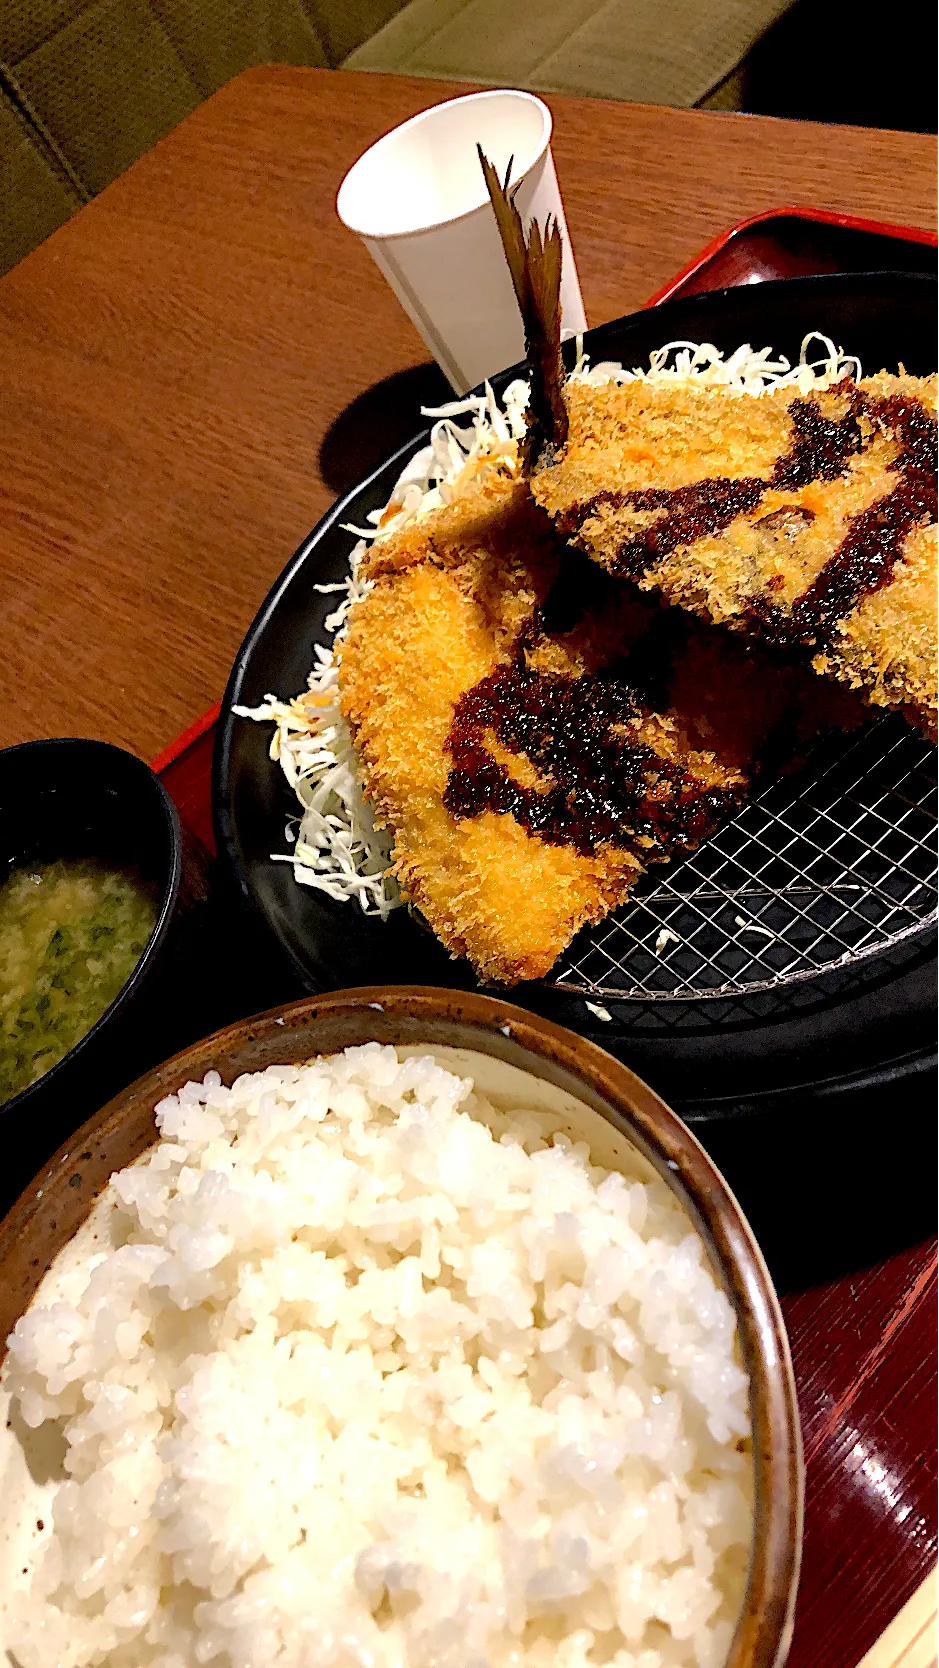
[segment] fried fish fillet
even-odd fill
[[[574,380],[567,384],[568,438],[557,460],[533,473],[532,490],[563,536],[602,565],[704,618],[803,657],[816,671],[859,691],[874,706],[903,708],[912,722],[935,736],[937,712],[936,378],[881,374],[801,396],[788,387],[754,396],[727,386],[668,379],[594,385]]]
[[[739,806],[768,746],[782,735],[789,750],[824,720],[805,706],[818,681],[655,603],[566,549],[523,483],[493,478],[466,488],[453,504],[373,547],[367,571],[374,587],[354,608],[340,664],[340,697],[360,758],[363,785],[379,823],[393,834],[395,870],[403,891],[454,956],[467,957],[482,980],[508,984],[545,975],[581,926],[597,921],[625,898],[648,864],[691,849]]]

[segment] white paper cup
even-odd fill
[[[564,241],[561,284],[562,328],[568,336],[586,329],[585,315],[550,147],[552,116],[542,100],[522,91],[494,90],[454,99],[424,111],[380,139],[352,167],[338,191],[337,212],[346,226],[358,233],[454,389],[461,394],[524,356],[524,338],[514,292],[477,154],[479,143],[503,179],[511,157],[511,184],[520,184],[516,201],[526,228],[534,218],[543,227],[549,215],[557,220]]]

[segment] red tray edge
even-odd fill
[[[214,726],[220,715],[221,701],[217,701],[213,706],[204,713],[177,737],[151,761],[150,767],[157,775],[161,774],[209,730]]]
[[[787,205],[758,213],[741,220],[719,234],[684,268],[644,304],[646,309],[656,306],[671,298],[738,234],[783,215],[900,238],[907,241],[936,246],[939,242],[937,234],[920,228],[870,220],[859,217],[794,205]],[[217,722],[222,704],[218,701],[178,736],[151,761],[151,769],[159,775],[179,758]]]
[[[936,233],[910,226],[870,220],[860,217],[795,205],[785,205],[745,218],[726,229],[713,240],[684,268],[661,289],[655,293],[645,305],[651,307],[670,299],[740,233],[782,216],[790,216],[795,218],[883,235],[935,247],[939,241]]]

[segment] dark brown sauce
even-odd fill
[[[912,528],[936,520],[936,423],[917,398],[901,394],[878,400],[842,382],[850,407],[840,418],[827,418],[815,398],[795,400],[787,409],[795,432],[789,452],[778,459],[767,480],[755,477],[706,479],[681,488],[599,492],[558,520],[561,533],[574,538],[601,506],[666,511],[654,523],[623,540],[615,555],[612,572],[637,578],[662,556],[723,531],[737,516],[755,509],[770,488],[796,491],[817,481],[835,481],[879,431],[898,439],[901,453],[890,467],[902,477],[892,492],[853,518],[845,540],[789,613],[759,598],[750,610],[750,623],[764,639],[779,647],[818,646],[830,638],[836,626],[864,597],[887,583]],[[861,418],[868,419],[866,437]]]
[[[723,531],[737,516],[755,508],[767,490],[768,483],[756,477],[735,479],[723,478],[706,479],[678,489],[642,489],[624,493],[613,490],[603,490],[559,518],[559,529],[564,537],[575,537],[587,520],[602,506],[633,508],[642,511],[664,510],[665,514],[648,526],[637,531],[618,546],[612,571],[618,576],[639,577],[655,562],[681,546],[693,544],[703,537]]]
[[[852,386],[844,382],[837,387],[849,395],[849,408],[840,419],[827,418],[816,399],[795,400],[787,409],[795,431],[790,451],[777,460],[771,477],[709,478],[675,489],[603,490],[559,518],[559,529],[566,538],[576,537],[587,520],[604,506],[645,511],[664,510],[666,514],[622,541],[615,556],[614,573],[637,577],[653,563],[678,548],[723,531],[738,516],[756,508],[770,487],[794,491],[817,480],[833,480],[843,473],[850,459],[863,449],[864,439],[859,417],[865,399]]]
[[[797,505],[787,505],[758,518],[755,525],[774,532],[780,532],[792,537],[807,524],[815,520],[815,513],[806,507]]]
[[[751,619],[764,639],[779,647],[811,646],[819,649],[831,641],[839,622],[849,615],[863,597],[874,593],[888,582],[913,528],[937,521],[936,422],[919,402],[901,394],[881,401],[859,397],[876,426],[898,438],[900,453],[888,469],[901,477],[892,491],[852,518],[846,537],[806,591],[795,601],[789,615],[770,603],[755,601]]]
[[[697,778],[636,740],[629,723],[643,711],[632,687],[611,671],[575,679],[533,672],[519,660],[500,667],[457,702],[447,745],[454,761],[443,799],[446,809],[458,820],[490,812],[510,814],[526,829],[552,844],[569,844],[588,856],[604,843],[633,852],[646,862],[695,846],[743,801],[740,793],[703,787]],[[489,734],[515,756],[527,759],[551,784],[541,789],[520,785],[485,745]]]
[[[743,790],[707,789],[691,773],[636,739],[634,723],[647,710],[636,688],[649,701],[648,672],[639,662],[577,679],[533,672],[521,654],[542,636],[570,630],[584,615],[614,603],[608,575],[598,584],[562,563],[557,579],[518,643],[519,657],[480,682],[457,702],[447,744],[453,763],[444,796],[445,808],[459,821],[489,811],[512,815],[521,826],[552,844],[569,844],[587,856],[604,844],[630,851],[645,863],[694,848],[744,801]],[[855,518],[842,545],[788,615],[767,600],[753,610],[752,623],[767,641],[782,648],[819,642],[862,597],[886,583],[911,528],[936,519],[936,423],[917,399],[901,395],[878,401],[854,389],[848,411],[839,419],[826,419],[815,400],[795,401],[789,408],[795,430],[791,450],[777,461],[771,478],[711,479],[681,489],[599,493],[558,526],[570,538],[602,504],[665,511],[665,515],[620,546],[614,574],[633,577],[673,549],[724,529],[736,516],[755,508],[770,487],[795,491],[816,480],[835,480],[877,431],[896,436],[901,450],[890,468],[900,476],[895,489]],[[489,736],[516,758],[526,759],[542,779],[541,787],[523,787],[488,748]],[[786,505],[766,519],[775,524],[784,516],[813,520],[812,511]],[[867,440],[861,418],[869,419]]]
[[[816,399],[795,400],[787,409],[795,430],[790,452],[777,460],[770,485],[782,490],[798,490],[816,481],[834,481],[844,472],[851,458],[860,454],[864,447],[864,438],[859,418],[865,403],[864,396],[849,382],[843,381],[831,391],[846,393],[850,407],[840,419],[827,418]]]

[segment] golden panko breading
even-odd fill
[[[482,978],[508,984],[544,974],[581,924],[601,918],[626,892],[642,866],[627,850],[585,856],[571,846],[545,844],[508,815],[486,814],[458,822],[443,805],[452,762],[447,745],[457,701],[511,656],[511,646],[522,625],[546,594],[557,565],[549,534],[533,513],[525,487],[479,492],[374,551],[372,571],[382,574],[370,595],[355,609],[341,664],[342,700],[362,763],[366,791],[378,819],[395,836],[395,869],[405,896],[418,907],[451,953],[468,957]]]
[[[882,374],[801,397],[789,387],[754,396],[726,386],[659,380],[599,385],[568,383],[569,437],[558,462],[535,473],[531,489],[565,538],[609,569],[703,617],[802,656],[817,671],[861,691],[874,706],[898,707],[930,734],[936,728],[937,584],[936,499],[936,379]]]
[[[483,980],[508,984],[546,974],[580,927],[601,918],[626,896],[648,863],[691,848],[741,803],[758,757],[781,731],[789,747],[819,724],[818,712],[805,716],[805,692],[823,689],[816,680],[638,595],[562,547],[525,485],[503,479],[468,487],[453,504],[372,548],[367,571],[375,586],[353,611],[340,666],[341,705],[352,727],[366,793],[380,822],[393,835],[395,871],[405,892],[453,955],[467,957]]]

